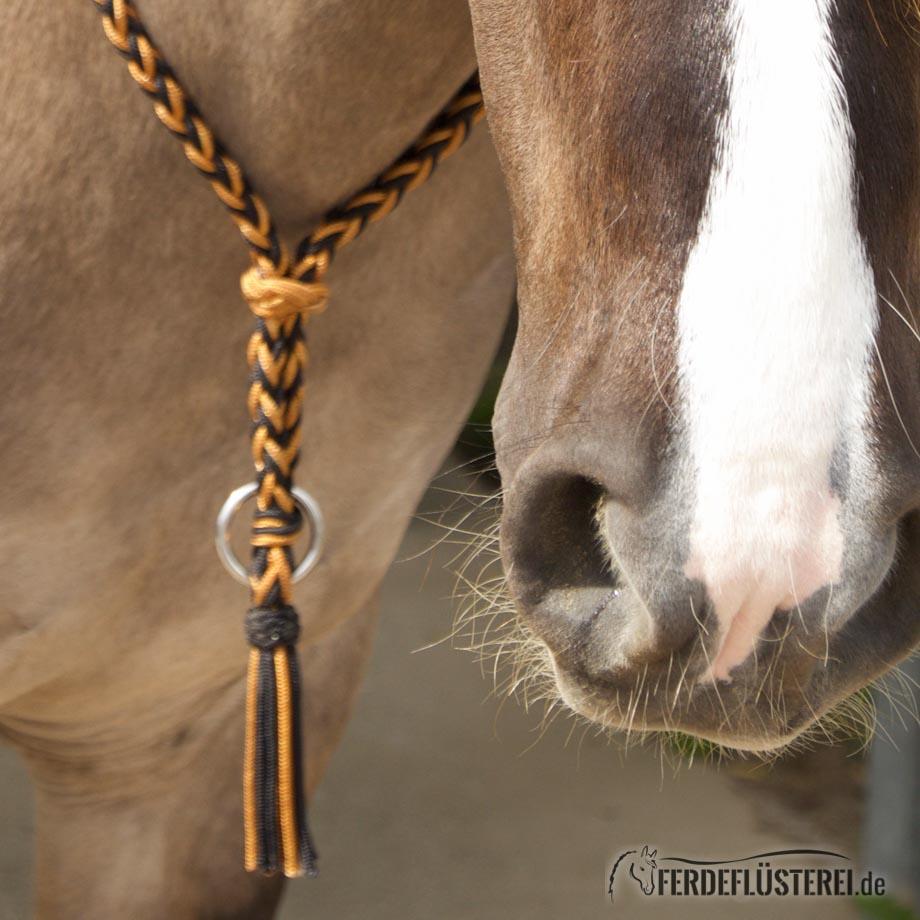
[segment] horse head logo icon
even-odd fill
[[[645,896],[655,893],[655,878],[654,871],[657,867],[657,849],[650,851],[648,845],[644,845],[641,851],[629,850],[625,852],[617,859],[609,876],[608,895],[613,899],[613,891],[616,874],[620,864],[626,862],[629,876],[636,881]]]

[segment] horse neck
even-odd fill
[[[305,0],[276,0],[267,14],[265,5],[239,0],[138,0],[139,10],[154,37],[225,144],[240,161],[267,202],[286,238],[302,235],[332,205],[373,178],[408,145],[476,67],[468,11],[463,0]]]

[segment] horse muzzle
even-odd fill
[[[682,730],[743,750],[773,749],[793,739],[846,697],[903,659],[920,638],[920,624],[910,604],[920,591],[920,516],[911,513],[890,525],[870,527],[848,509],[825,503],[818,510],[832,508],[845,536],[831,580],[821,577],[826,553],[807,544],[786,555],[779,551],[759,562],[726,542],[717,570],[731,573],[735,579],[708,583],[693,566],[692,505],[678,490],[660,484],[679,481],[671,474],[636,489],[603,460],[604,453],[584,445],[540,448],[516,470],[506,494],[501,543],[509,585],[524,624],[549,648],[559,693],[570,707],[594,721],[619,730]],[[745,623],[745,609],[757,613]],[[744,607],[753,597],[760,607]]]

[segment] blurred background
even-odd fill
[[[533,920],[605,917],[756,918],[909,920],[918,882],[920,755],[916,719],[900,690],[894,712],[880,696],[882,727],[871,747],[858,735],[791,755],[769,765],[756,760],[722,761],[703,745],[677,740],[660,747],[609,738],[535,702],[529,709],[495,689],[508,675],[469,650],[472,626],[455,629],[455,613],[469,608],[470,583],[492,550],[486,542],[481,558],[457,578],[475,533],[496,519],[498,481],[490,472],[488,424],[507,352],[506,343],[465,432],[422,503],[384,586],[377,647],[354,716],[311,812],[322,855],[322,877],[288,884],[280,917],[349,920],[427,918],[527,918]],[[618,889],[616,906],[607,899],[607,877],[619,852],[646,844],[661,851],[718,859],[797,846],[838,850],[886,875],[891,897],[865,902],[839,898],[734,900],[642,898],[631,885]],[[0,813],[4,818],[0,856],[0,920],[22,920],[30,915],[31,794],[24,772],[11,752],[0,748]],[[474,640],[482,639],[482,621],[477,619]]]

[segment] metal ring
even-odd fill
[[[229,529],[236,514],[245,502],[258,492],[258,483],[254,481],[239,487],[231,492],[221,508],[216,520],[215,537],[215,545],[220,560],[229,573],[240,583],[249,586],[249,573],[236,556],[230,544]],[[319,504],[309,493],[298,487],[294,487],[291,494],[309,522],[311,530],[311,542],[306,554],[292,573],[292,582],[300,582],[314,567],[321,557],[325,536],[325,524]]]

